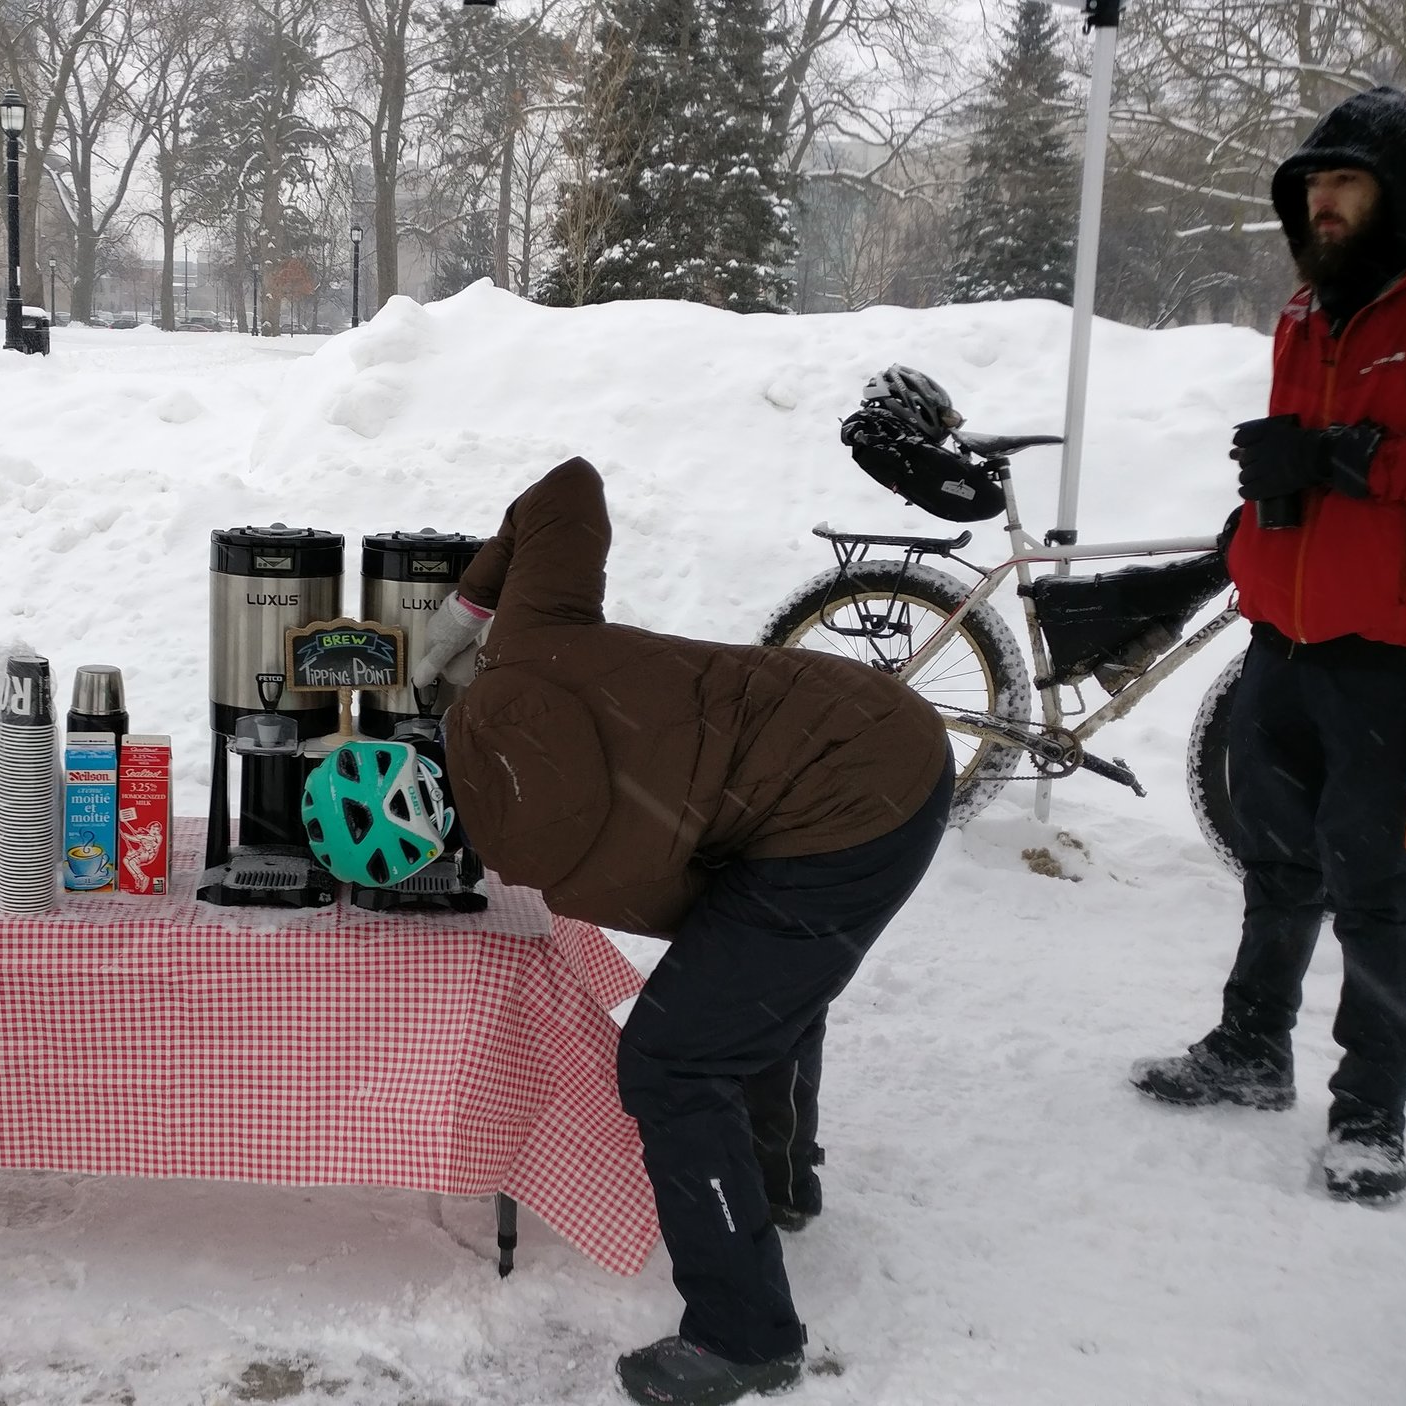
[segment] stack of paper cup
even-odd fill
[[[48,660],[35,656],[11,655],[0,680],[0,909],[15,913],[42,912],[54,906],[58,841],[56,777],[56,731]]]

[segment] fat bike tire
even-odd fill
[[[968,592],[959,579],[919,564],[874,560],[824,572],[802,585],[775,609],[757,635],[758,644],[805,648],[849,658],[892,674],[902,667],[961,605]],[[950,641],[907,682],[942,714],[955,710],[989,713],[1019,724],[1031,717],[1031,687],[1021,650],[1013,632],[989,604],[982,602],[965,615]],[[958,770],[949,825],[960,826],[986,808],[1017,769],[1025,749],[948,730]],[[904,626],[881,637],[840,633],[834,626],[855,627],[862,609]]]
[[[1228,663],[1213,682],[1202,700],[1192,726],[1188,744],[1186,779],[1192,809],[1204,839],[1218,859],[1234,874],[1243,877],[1244,867],[1236,853],[1237,830],[1230,799],[1228,764],[1231,712],[1245,657],[1242,653]]]

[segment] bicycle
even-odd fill
[[[1014,776],[1022,756],[1029,756],[1037,779],[1057,779],[1082,769],[1146,794],[1125,760],[1091,754],[1086,742],[1107,724],[1127,715],[1148,693],[1240,618],[1232,599],[1184,639],[1183,628],[1228,582],[1216,539],[1165,539],[1072,545],[1032,538],[1021,525],[1009,457],[1028,447],[1063,443],[1059,436],[978,434],[947,430],[969,475],[1000,487],[996,517],[1003,508],[1012,555],[989,567],[959,555],[972,541],[969,529],[951,538],[853,533],[818,524],[812,532],[831,543],[838,565],[804,583],[772,611],[756,643],[827,650],[851,656],[904,680],[930,700],[944,718],[959,766],[951,823],[960,826],[984,809]],[[1187,781],[1201,834],[1223,863],[1237,871],[1226,768],[1229,710],[1244,653],[1224,668],[1201,701],[1188,748]],[[1032,684],[1021,646],[989,598],[1013,572],[1023,604],[1042,717],[1032,719]],[[1093,577],[1035,573],[1033,567],[1110,559],[1159,557],[1179,553],[1203,554],[1162,567],[1135,566]],[[941,517],[934,489],[910,470],[897,490],[918,506]],[[972,585],[922,563],[924,556],[957,563],[980,578]],[[1089,712],[1080,687],[1092,677],[1110,694],[1107,700]],[[902,548],[902,560],[869,560],[872,547]],[[1072,691],[1077,706],[1065,708],[1064,690]]]

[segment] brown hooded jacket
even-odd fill
[[[944,727],[936,712],[906,685],[855,662],[805,651],[703,642],[605,623],[602,610],[610,529],[600,476],[588,462],[577,457],[555,468],[511,505],[499,530],[464,571],[459,590],[466,599],[496,612],[476,678],[446,716],[448,775],[468,840],[504,881],[539,888],[553,911],[623,930],[669,936],[700,893],[710,867],[735,856],[758,858],[820,854],[859,844],[893,830],[916,811],[941,778],[946,756]]]

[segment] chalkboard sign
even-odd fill
[[[402,628],[344,619],[316,622],[285,632],[287,687],[294,691],[361,690],[397,689],[404,686],[404,633]]]

